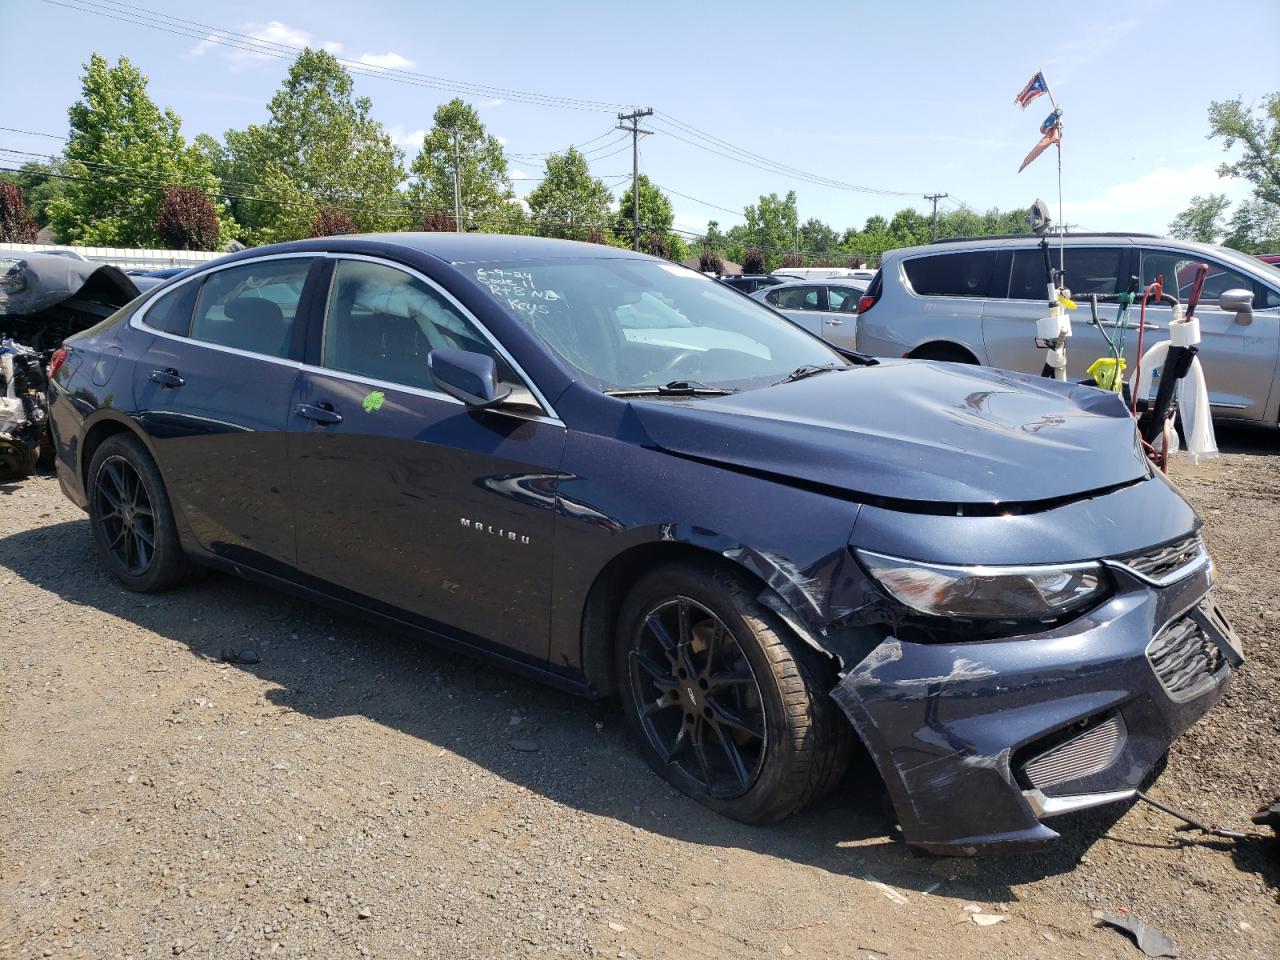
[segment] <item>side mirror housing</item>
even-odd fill
[[[447,348],[436,348],[429,353],[427,360],[433,382],[444,392],[470,406],[481,408],[490,407],[503,402],[511,393],[510,387],[498,381],[496,364],[493,358],[483,354]]]
[[[1254,292],[1240,288],[1234,288],[1223,292],[1219,298],[1219,306],[1223,311],[1236,313],[1235,319],[1237,324],[1250,324],[1252,319]]]

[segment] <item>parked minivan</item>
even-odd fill
[[[783,267],[773,271],[772,275],[780,278],[817,281],[836,278],[843,279],[857,279],[865,282],[870,280],[874,275],[874,270],[863,268],[825,267],[803,267],[787,268]]]
[[[1280,420],[1280,387],[1277,382],[1280,353],[1280,268],[1224,247],[1137,234],[1069,234],[1062,243],[1067,285],[1080,308],[1073,315],[1073,335],[1067,347],[1069,379],[1085,380],[1087,367],[1108,350],[1101,333],[1088,323],[1088,294],[1125,293],[1136,275],[1144,285],[1162,276],[1167,289],[1186,301],[1197,263],[1208,263],[1210,270],[1198,311],[1202,335],[1200,348],[1214,416],[1277,424]],[[1045,313],[1043,257],[1036,236],[957,239],[885,253],[880,270],[859,306],[857,349],[872,355],[980,363],[1027,372],[1040,372],[1045,352],[1035,346],[1035,320]],[[1171,308],[1147,306],[1145,340],[1149,344],[1166,338]],[[1133,312],[1124,350],[1131,372],[1137,358],[1137,315]],[[1113,334],[1118,310],[1115,305],[1099,305],[1101,323]],[[1052,240],[1052,258],[1058,263],[1059,239]]]

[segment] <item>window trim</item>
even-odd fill
[[[402,272],[421,281],[446,301],[492,345],[497,353],[506,361],[525,389],[531,393],[541,408],[541,414],[525,415],[517,411],[495,407],[493,411],[564,425],[563,421],[533,380],[505,347],[462,303],[440,284],[420,271],[408,266],[382,257],[346,252],[331,252],[323,255],[330,260],[350,260],[368,262]],[[302,369],[358,383],[369,383],[430,398],[440,398],[465,406],[460,400],[440,391],[366,377],[332,369],[324,366],[302,363]],[[319,311],[321,352],[318,357],[323,361],[323,341],[326,331],[329,302],[336,270],[330,270],[322,307]]]

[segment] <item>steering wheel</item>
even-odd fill
[[[679,352],[674,355],[660,368],[653,372],[661,376],[666,376],[674,373],[676,368],[688,358],[693,357],[701,356],[705,351],[694,349],[688,349]]]

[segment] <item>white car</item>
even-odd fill
[[[867,282],[844,278],[821,281],[793,281],[759,290],[750,296],[771,306],[805,329],[840,347],[851,350],[856,350],[856,322],[859,301],[866,292]]]

